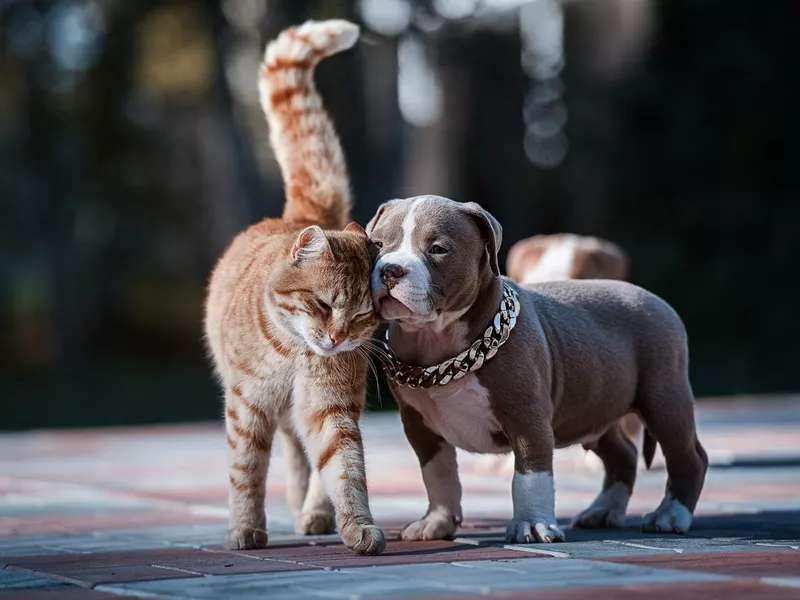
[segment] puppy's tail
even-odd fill
[[[645,428],[643,434],[643,455],[646,467],[649,471],[651,467],[657,445],[657,441],[649,431],[649,430]]]

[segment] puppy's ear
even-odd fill
[[[388,208],[400,200],[395,199],[386,202],[380,205],[376,214],[367,224],[365,228],[367,235],[371,235],[378,222]]]
[[[323,230],[319,226],[313,225],[302,230],[297,237],[290,252],[292,260],[296,262],[303,260],[312,260],[320,257],[327,252],[331,252],[330,246],[327,238]]]
[[[498,255],[502,242],[502,228],[498,221],[487,211],[478,204],[473,202],[461,204],[464,210],[474,218],[486,243],[486,247],[489,257],[489,262],[492,272],[497,276],[501,275],[498,262]]]

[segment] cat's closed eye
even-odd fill
[[[324,301],[318,298],[316,300],[318,306],[324,313],[328,314],[332,312],[332,309],[330,305]]]

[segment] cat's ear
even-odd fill
[[[365,230],[356,222],[350,222],[344,229],[344,231],[357,233],[361,235],[366,238],[367,234]]]
[[[298,235],[291,250],[291,259],[295,261],[318,258],[327,252],[330,252],[330,246],[323,230],[319,226],[313,225],[302,230]]]

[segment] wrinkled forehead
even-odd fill
[[[386,250],[409,239],[414,246],[429,243],[435,240],[447,239],[461,243],[466,243],[479,238],[480,232],[470,215],[455,201],[435,196],[423,196],[412,198],[392,201],[386,208],[376,224],[372,233],[380,237]]]

